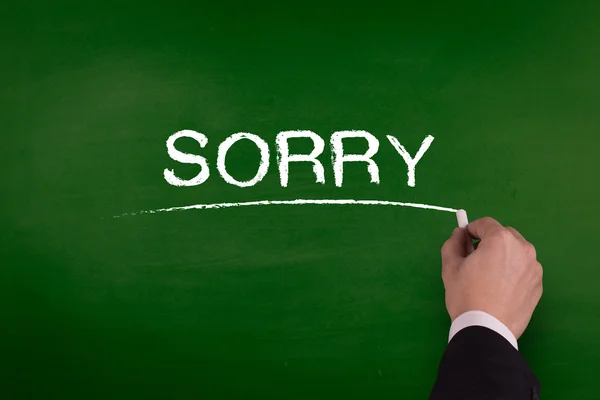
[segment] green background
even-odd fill
[[[242,2],[4,1],[0,7],[0,157],[2,193],[0,207],[0,398],[426,398],[433,383],[449,329],[441,280],[439,248],[457,223],[452,213],[393,207],[327,206],[281,206],[178,212],[117,218],[112,216],[141,210],[200,203],[307,198],[349,198],[415,202],[467,209],[471,219],[489,215],[520,230],[535,245],[545,270],[544,296],[519,347],[542,382],[544,399],[598,399],[595,384],[600,357],[600,283],[596,253],[599,227],[600,125],[600,7],[597,1],[545,1],[506,2],[462,1],[374,3]],[[291,165],[289,187],[281,188],[274,158],[276,133],[291,129],[311,129],[328,141],[334,130],[365,129],[380,139],[380,185],[371,184],[364,165],[347,165],[342,189],[334,186],[328,149],[321,157],[326,170],[326,184],[316,184],[309,165]],[[258,134],[270,144],[273,163],[265,179],[252,188],[227,185],[215,171],[217,146],[225,137],[240,131]],[[204,155],[211,165],[211,178],[200,187],[172,187],[163,180],[163,168],[175,168],[177,175],[192,177],[198,168],[177,163],[168,158],[164,141],[180,129],[195,129],[210,138],[205,150],[183,139],[177,146]],[[416,169],[416,188],[407,187],[405,163],[384,137],[393,134],[413,154],[428,133],[436,138]],[[249,179],[259,163],[256,149],[245,140],[232,148],[226,166],[237,179]],[[364,144],[356,141],[347,148],[360,151]]]

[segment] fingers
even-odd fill
[[[442,266],[452,266],[460,264],[467,255],[467,240],[468,236],[464,230],[459,228],[455,228],[451,236],[444,244],[441,249],[442,261]]]
[[[504,227],[497,221],[489,217],[485,217],[477,220],[469,224],[467,228],[472,236],[480,239],[489,238],[493,236],[516,239],[525,246],[527,254],[536,259],[536,251],[533,245],[525,239],[521,233],[512,227]]]
[[[503,227],[499,222],[492,218],[488,217],[483,218],[479,219],[472,222],[467,226],[467,230],[472,237],[483,240],[486,238],[503,229]]]

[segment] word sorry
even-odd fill
[[[268,171],[270,155],[268,143],[258,136],[250,133],[240,132],[232,135],[227,138],[219,145],[217,155],[217,169],[222,178],[229,184],[241,187],[247,187],[254,186],[264,178]],[[343,181],[343,171],[344,163],[353,162],[365,162],[371,178],[371,183],[379,183],[379,168],[372,158],[377,152],[379,148],[379,142],[377,138],[368,132],[361,130],[336,131],[330,137],[331,156],[335,185],[341,188]],[[316,133],[306,130],[281,131],[276,137],[277,159],[281,186],[286,188],[288,184],[289,166],[290,162],[309,162],[313,164],[313,169],[317,183],[325,183],[324,165],[316,158],[323,152],[325,145],[324,140]],[[204,157],[179,151],[175,147],[176,140],[183,137],[192,139],[198,142],[202,149],[207,145],[208,139],[204,134],[191,130],[182,130],[170,136],[166,142],[168,155],[174,160],[186,164],[198,164],[201,168],[200,172],[194,177],[190,179],[182,179],[176,176],[174,170],[164,169],[164,178],[170,184],[176,186],[195,186],[204,183],[210,176],[208,163]],[[261,159],[257,172],[252,179],[245,181],[239,181],[228,173],[225,164],[227,152],[237,142],[242,139],[251,140],[259,150]],[[387,139],[403,159],[407,166],[408,172],[408,186],[415,187],[415,167],[434,140],[434,136],[427,136],[413,158],[395,136],[387,135]],[[307,138],[312,140],[314,149],[308,154],[290,154],[288,139]],[[364,154],[345,154],[343,146],[343,139],[361,138],[367,141],[368,149]]]

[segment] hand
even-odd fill
[[[468,255],[468,247],[472,240],[464,229],[456,228],[442,247],[442,276],[446,292],[446,306],[452,321],[466,311],[477,310],[487,312],[505,324],[518,339],[527,327],[534,310],[542,295],[542,265],[537,261],[535,247],[525,240],[521,234],[513,228],[504,226],[490,217],[477,220],[469,224],[467,228],[470,235],[481,240],[476,250]]]

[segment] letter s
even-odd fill
[[[186,137],[196,140],[199,144],[201,148],[205,147],[208,141],[207,137],[203,134],[192,130],[181,130],[170,136],[166,141],[167,151],[170,158],[181,163],[190,164],[198,164],[201,168],[200,172],[193,178],[189,180],[181,179],[174,175],[174,170],[166,169],[164,171],[164,179],[170,184],[176,186],[195,186],[203,183],[209,178],[209,169],[208,164],[205,158],[201,156],[192,154],[184,153],[176,149],[174,145],[176,140],[182,137]]]

